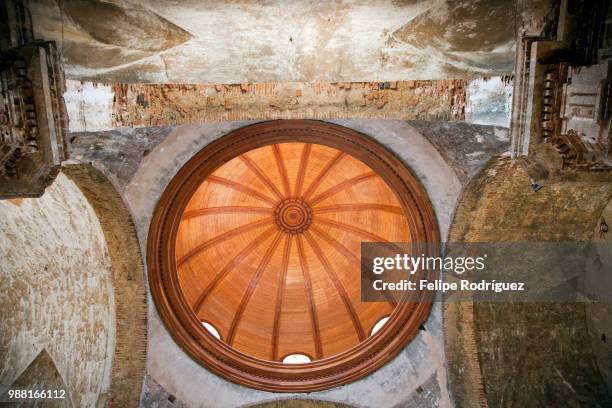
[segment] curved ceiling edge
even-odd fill
[[[235,130],[207,145],[182,167],[170,183],[157,204],[150,226],[147,248],[147,260],[151,293],[162,321],[177,343],[195,360],[213,372],[233,382],[261,390],[279,392],[308,392],[332,388],[358,379],[372,372],[389,361],[414,338],[420,325],[429,315],[432,303],[425,300],[414,303],[398,302],[389,319],[375,335],[368,337],[355,346],[343,352],[307,363],[286,365],[281,362],[264,360],[244,353],[217,339],[207,332],[183,294],[177,274],[176,249],[176,238],[182,215],[191,197],[204,180],[225,163],[254,149],[278,143],[299,142],[323,145],[345,152],[364,163],[380,176],[395,193],[405,213],[410,215],[410,236],[414,242],[439,244],[440,240],[436,218],[426,192],[412,172],[393,154],[369,137],[342,126],[311,120],[281,120],[259,123]],[[279,221],[279,226],[293,232],[294,224]],[[292,202],[289,210],[294,211]]]

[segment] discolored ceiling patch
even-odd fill
[[[434,47],[446,52],[489,52],[514,41],[514,24],[508,24],[508,19],[514,15],[514,0],[465,0],[463,1],[447,1],[439,7],[433,7],[416,17],[394,32],[394,37],[419,48]]]
[[[68,76],[77,75],[85,75],[92,76],[110,69],[117,69],[156,57],[160,53],[189,41],[193,37],[190,33],[145,6],[122,0],[113,2],[94,0],[68,0],[60,2],[32,2],[29,6],[32,17],[35,35],[38,38],[57,41],[61,48],[65,63],[65,69]],[[154,71],[163,72],[163,67],[155,66]]]
[[[154,0],[85,0],[66,0],[61,2],[35,1],[29,2],[35,37],[62,44],[66,76],[71,79],[122,82],[204,83],[295,82],[346,82],[453,79],[510,74],[512,70],[513,52],[512,20],[507,19],[508,0],[498,3],[491,0],[395,0],[348,0],[341,2],[279,2],[238,0],[221,2],[212,0],[190,1]],[[499,34],[490,30],[504,18],[500,27],[512,26]]]
[[[448,0],[437,3],[392,33],[390,43],[397,43],[430,53],[443,62],[443,70],[452,76],[464,76],[465,72],[493,70],[500,72],[511,72],[514,60],[515,25],[514,20],[514,0],[472,0],[452,1]]]
[[[104,1],[96,0],[70,0],[59,2],[60,6],[64,14],[68,17],[82,30],[98,41],[104,44],[151,52],[159,52],[187,41],[192,37],[189,33],[148,9],[128,3],[119,5]]]

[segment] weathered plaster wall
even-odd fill
[[[585,303],[464,303],[445,304],[446,347],[452,396],[459,406],[481,406],[486,403],[490,407],[521,406],[609,406],[612,402],[598,368],[587,327]],[[537,194],[532,191],[527,173],[519,163],[503,158],[491,162],[470,185],[463,196],[452,225],[449,242],[526,242],[549,241],[589,241],[593,233],[593,227],[612,194],[612,184],[595,182],[550,181]]]
[[[146,243],[149,221],[157,200],[178,169],[196,152],[210,142],[237,128],[253,122],[225,122],[214,124],[115,130],[111,132],[86,133],[72,133],[71,156],[104,167],[109,175],[118,181],[118,188],[123,191],[134,216],[142,245]],[[431,139],[424,137],[406,121],[374,120],[336,120],[335,123],[355,129],[373,137],[399,155],[418,175],[429,194],[437,214],[442,234],[446,236],[461,187],[473,173],[465,172],[463,166],[479,168],[493,155],[502,153],[507,145],[504,130],[481,126],[467,125],[459,127],[450,126],[445,133],[437,136],[440,123],[421,123],[420,127]],[[308,398],[340,402],[355,406],[418,406],[423,404],[449,406],[442,341],[441,305],[436,304],[424,331],[391,363],[367,378],[349,385],[324,392],[309,394]],[[149,321],[148,375],[141,404],[148,406],[166,406],[169,397],[176,398],[175,402],[189,406],[239,406],[291,397],[256,391],[229,383],[211,374],[190,359],[172,340],[151,303]],[[456,156],[472,164],[444,160]],[[117,152],[124,152],[123,156],[117,159]]]
[[[4,393],[39,354],[43,349],[47,350],[65,384],[75,406],[94,407],[100,394],[109,391],[115,331],[113,290],[111,284],[111,264],[103,233],[95,213],[77,186],[64,175],[60,174],[41,198],[0,201],[0,304],[0,396]]]
[[[445,160],[454,170],[461,183],[465,185],[471,179],[478,174],[492,156],[504,154],[510,146],[509,133],[507,128],[461,123],[452,123],[441,121],[432,122],[428,121],[409,121],[410,125],[416,129],[438,149]]]
[[[110,389],[98,403],[110,408],[130,407],[138,405],[145,373],[147,340],[147,306],[145,274],[136,231],[131,215],[113,181],[99,170],[88,164],[78,164],[73,161],[64,162],[62,172],[75,182],[95,212],[103,232],[111,261],[112,279],[115,302],[115,342]]]
[[[82,162],[103,164],[104,173],[122,194],[124,189],[136,172],[141,162],[157,145],[163,141],[174,128],[170,126],[161,126],[159,127],[137,128],[133,129],[129,128],[120,129],[104,132],[79,132],[71,133],[70,155],[72,159]]]
[[[514,61],[515,0],[349,0],[333,2],[322,1],[310,2],[281,0],[257,2],[242,0],[223,2],[213,0],[176,2],[169,0],[65,0],[58,2],[47,0],[29,1],[36,38],[58,40],[65,56],[67,77],[75,79],[90,79],[109,82],[238,83],[277,81],[383,81],[461,78],[510,74]]]

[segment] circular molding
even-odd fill
[[[369,337],[351,349],[330,357],[304,364],[288,365],[273,361],[263,360],[247,355],[220,341],[207,332],[183,296],[178,278],[175,254],[176,237],[182,214],[194,192],[207,177],[223,164],[240,155],[259,147],[286,142],[301,142],[325,145],[342,151],[360,160],[381,176],[396,195],[408,220],[412,242],[433,244],[428,248],[438,248],[440,240],[436,218],[425,191],[415,176],[399,159],[371,138],[342,126],[311,120],[280,120],[260,123],[236,130],[206,146],[181,168],[165,190],[156,207],[149,230],[147,249],[147,263],[151,293],[162,320],[177,343],[195,360],[213,372],[233,382],[261,390],[276,392],[308,392],[331,388],[359,379],[387,363],[413,339],[430,312],[432,300],[425,294],[406,298],[397,303],[387,323],[374,335]],[[289,233],[297,234],[308,229],[312,215],[309,206],[302,201],[289,199],[280,203],[274,211],[278,227]],[[424,278],[433,278],[433,272],[420,272]]]
[[[280,203],[275,210],[275,220],[278,227],[285,232],[291,234],[299,234],[305,232],[311,224],[312,218],[312,212],[310,207],[304,200],[297,198],[289,198]]]

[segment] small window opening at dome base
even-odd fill
[[[379,302],[361,302],[359,252],[362,241],[428,243],[428,257],[439,254],[439,234],[435,213],[418,179],[396,157],[373,139],[343,126],[316,121],[272,121],[242,127],[216,140],[197,152],[179,171],[162,194],[151,222],[147,251],[151,293],[166,327],[192,359],[224,378],[247,387],[274,392],[312,392],[336,387],[362,378],[387,363],[418,335],[419,323],[430,314],[431,302],[423,292],[411,297],[408,303],[390,299]],[[369,339],[374,325],[382,318],[393,315],[373,337]],[[414,279],[431,279],[438,275],[422,270]]]
[[[301,364],[308,363],[312,361],[311,358],[306,355],[297,353],[293,354],[291,354],[286,356],[282,359],[283,364]]]
[[[214,337],[219,340],[222,340],[220,334],[216,328],[211,324],[207,322],[202,322],[203,327]]]
[[[389,319],[389,317],[387,316],[382,318],[373,326],[373,327],[370,334],[371,336],[378,332],[387,322]]]

